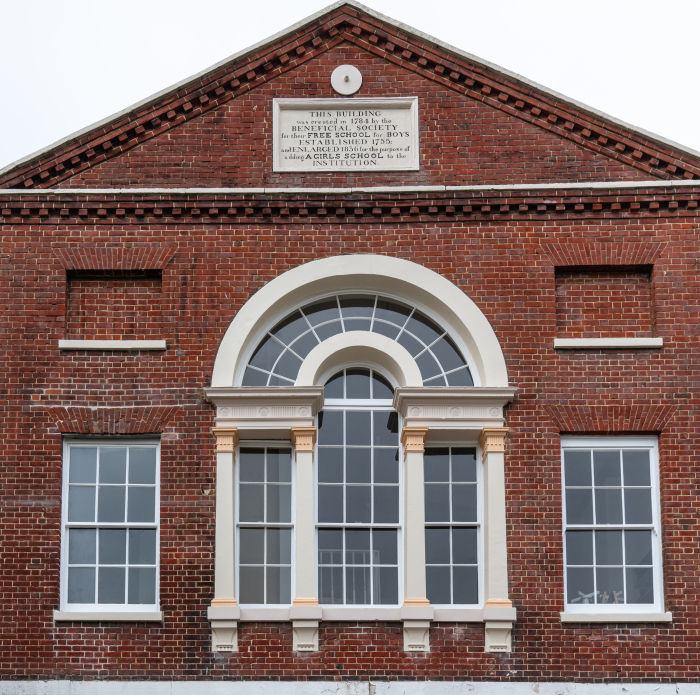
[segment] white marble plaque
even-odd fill
[[[398,171],[419,170],[418,97],[386,99],[274,99],[273,130],[274,172]]]

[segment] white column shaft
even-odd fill
[[[420,451],[406,451],[405,456],[405,491],[404,514],[404,566],[405,570],[404,587],[404,597],[408,600],[425,600],[426,594],[424,503],[424,453]]]
[[[483,462],[484,472],[484,501],[485,509],[484,518],[485,534],[484,561],[485,583],[485,600],[505,600],[509,599],[508,582],[507,559],[506,516],[504,453],[499,451],[490,451],[485,454]]]
[[[295,565],[296,571],[294,600],[303,600],[316,599],[315,552],[313,452],[296,450],[296,509],[295,532]]]
[[[216,520],[215,543],[215,599],[235,599],[235,490],[234,467],[234,452],[217,451],[216,481]]]

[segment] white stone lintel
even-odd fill
[[[623,612],[611,611],[609,612],[560,612],[560,618],[562,623],[578,623],[582,624],[605,623],[613,624],[618,623],[622,624],[627,623],[667,623],[673,621],[673,612]]]
[[[554,338],[554,349],[650,349],[663,347],[663,338],[609,337],[604,338]]]
[[[163,622],[165,614],[161,611],[150,611],[146,612],[136,611],[64,611],[53,610],[53,616],[54,622],[67,622],[71,621],[82,622]]]
[[[162,351],[167,350],[167,341],[163,339],[155,340],[75,340],[59,339],[59,350],[76,350],[129,351]]]

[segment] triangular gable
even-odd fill
[[[550,133],[587,151],[598,154],[638,172],[641,179],[700,179],[700,155],[604,115],[381,15],[351,0],[337,3],[268,40],[224,61],[196,76],[0,171],[0,188],[28,189],[54,187],[99,164],[104,163],[250,92],[267,82],[296,69],[342,43],[347,42],[434,83]]]

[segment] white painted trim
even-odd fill
[[[332,337],[317,345],[307,356],[300,368],[296,381],[296,386],[311,386],[320,385],[322,377],[332,369],[343,364],[354,363],[372,362],[387,370],[400,386],[422,387],[422,376],[415,360],[406,349],[397,342],[377,333],[366,331],[349,331]]]
[[[0,189],[0,197],[9,197],[33,195],[37,196],[112,195],[232,195],[331,194],[335,196],[360,193],[372,194],[393,193],[464,192],[514,191],[593,190],[640,189],[700,188],[700,182],[696,180],[632,181],[593,181],[549,183],[493,184],[463,185],[350,187],[309,187],[219,188],[92,188]]]
[[[659,348],[663,346],[663,338],[640,338],[613,337],[609,338],[554,338],[554,349],[632,349]]]
[[[641,613],[631,612],[627,613],[623,612],[611,612],[607,613],[603,612],[591,613],[565,612],[560,612],[560,618],[562,623],[580,623],[584,624],[599,623],[664,623],[673,621],[673,616],[672,612],[657,612]]]
[[[59,342],[59,350],[105,350],[128,351],[161,351],[167,349],[167,340],[69,340],[61,339]]]
[[[119,611],[105,612],[67,611],[53,610],[53,616],[54,622],[70,621],[97,622],[161,622],[165,619],[163,611],[149,612]]]
[[[251,345],[279,314],[281,309],[291,309],[313,294],[330,294],[350,289],[364,289],[371,293],[397,295],[427,309],[444,322],[453,339],[465,346],[474,363],[476,372],[475,383],[495,387],[508,387],[508,377],[505,359],[498,340],[488,320],[472,300],[454,284],[434,271],[410,261],[387,256],[359,254],[326,258],[313,261],[287,271],[264,286],[240,309],[227,330],[218,351],[213,372],[212,385],[216,387],[232,386],[241,380],[245,361]]]

